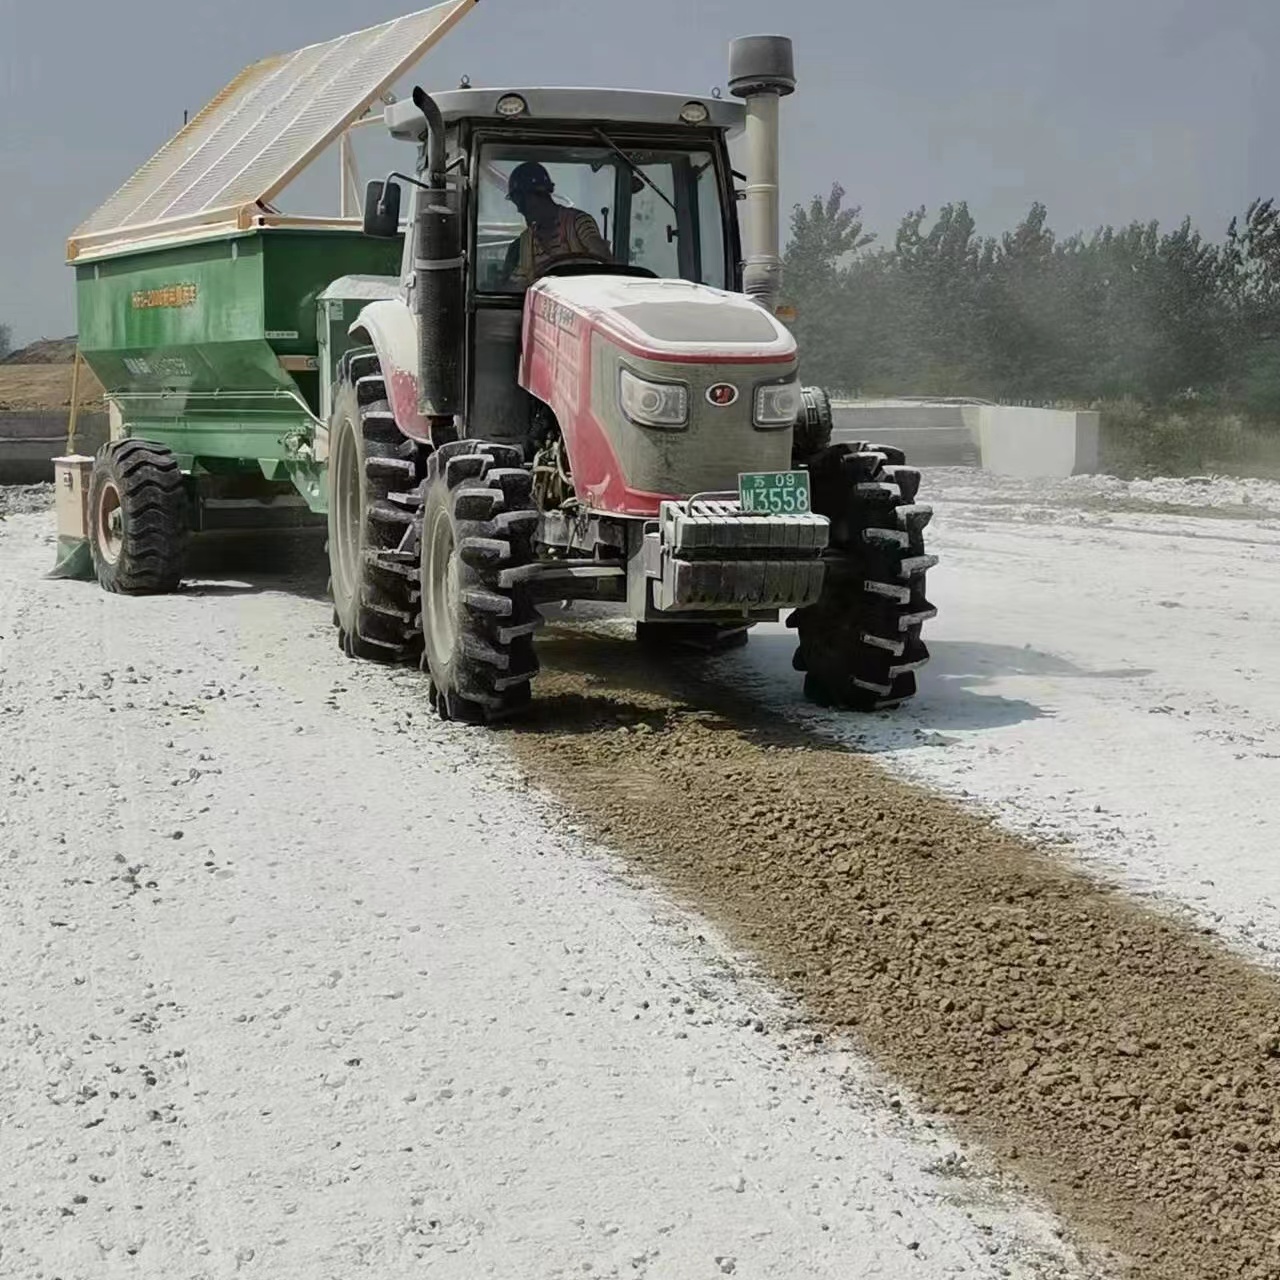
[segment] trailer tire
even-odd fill
[[[786,625],[797,630],[799,643],[792,664],[804,674],[805,697],[822,705],[870,712],[903,703],[917,692],[916,672],[928,662],[929,653],[922,639],[922,625],[937,613],[925,596],[925,574],[938,560],[924,552],[924,530],[932,516],[932,509],[915,501],[920,481],[919,471],[905,465],[905,455],[890,446],[832,445],[809,461],[814,510],[832,521],[824,584],[818,602],[791,612]]]
[[[531,700],[531,681],[539,669],[532,637],[543,621],[524,584],[509,581],[504,573],[534,562],[533,537],[539,518],[532,499],[532,475],[524,466],[521,450],[510,446],[465,440],[442,445],[428,460],[422,492],[420,533],[423,665],[430,677],[430,704],[442,719],[481,724],[503,719],[525,708]]]
[[[138,439],[128,438],[107,443],[99,450],[91,473],[89,504],[90,519],[89,542],[96,579],[105,591],[131,595],[172,593],[180,586],[186,561],[190,521],[189,504],[184,478],[175,456],[167,447]]]
[[[330,423],[328,547],[333,614],[340,648],[350,657],[390,663],[416,660],[419,652],[417,547],[415,530],[417,493],[423,469],[420,448],[398,431],[377,356],[372,348],[358,348],[343,355]]]

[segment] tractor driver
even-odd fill
[[[533,283],[558,261],[575,258],[591,258],[604,262],[613,262],[613,254],[590,213],[557,204],[552,198],[555,187],[547,168],[535,161],[526,161],[515,168],[509,177],[507,196],[527,222],[527,229],[510,245],[503,268],[503,280],[521,290]]]

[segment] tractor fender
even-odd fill
[[[379,359],[391,408],[400,431],[407,437],[425,444],[431,444],[431,426],[418,410],[418,347],[416,318],[403,299],[373,301],[363,308],[348,331],[353,340],[366,342],[374,347]]]

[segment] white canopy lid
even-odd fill
[[[242,210],[271,200],[337,139],[459,22],[479,0],[448,0],[440,5],[323,43],[262,60],[245,69],[73,233],[68,245],[68,259],[96,244],[122,245],[190,227],[236,219]]]

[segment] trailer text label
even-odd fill
[[[131,296],[131,308],[137,310],[163,308],[182,308],[194,305],[198,295],[197,285],[193,283],[183,283],[152,289],[135,291]]]

